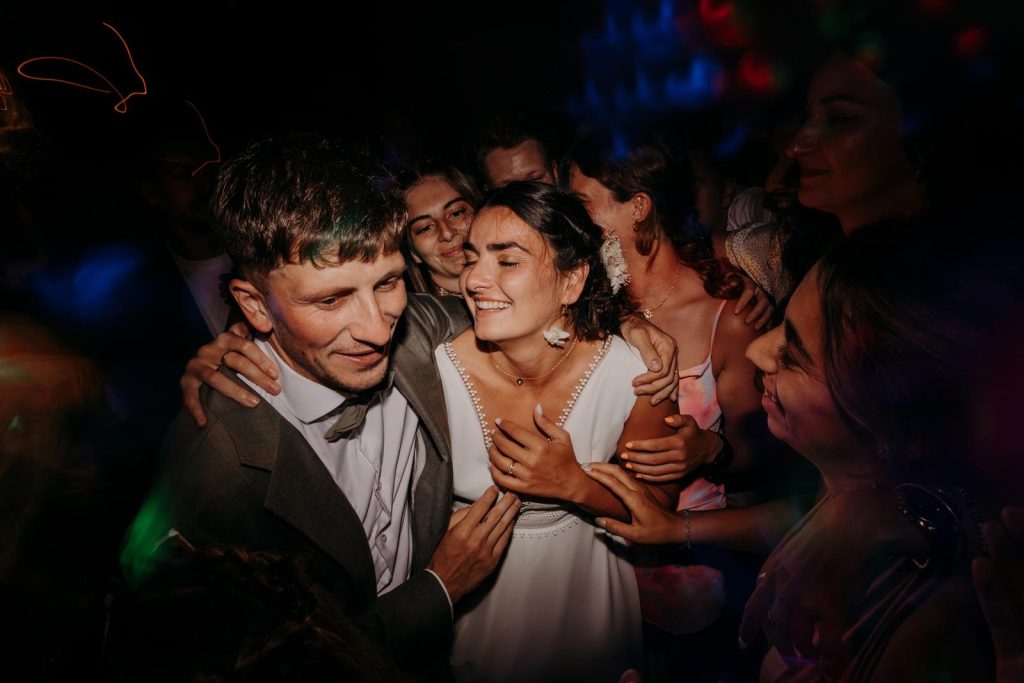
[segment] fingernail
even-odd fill
[[[635,478],[639,480],[644,478],[644,475],[637,473],[635,474]],[[627,465],[627,467],[632,467],[629,465]]]
[[[762,572],[758,575],[757,579],[762,579],[766,577],[767,576],[767,572]]]
[[[501,418],[495,418],[495,424],[500,426],[502,421]]]
[[[620,455],[620,459],[624,460],[628,460],[630,459],[630,455],[629,454],[624,452]],[[631,444],[627,444],[627,447],[632,447]]]
[[[539,415],[543,415],[543,409],[541,404],[537,403],[535,407],[535,412]]]
[[[605,528],[606,526],[606,522],[604,518],[598,518],[594,521],[598,527]]]
[[[592,472],[592,468],[590,464],[588,463],[584,463],[580,465],[581,469],[588,473]]]
[[[254,396],[248,396],[245,400],[246,404],[251,407],[255,407],[259,401],[258,397]]]
[[[624,466],[626,469],[631,470],[633,469],[633,465],[630,463],[626,463]]]
[[[652,407],[658,405],[662,400],[663,399],[657,398],[656,398],[651,401],[651,403]]]
[[[657,371],[661,369],[661,364],[660,360],[656,359],[651,362],[650,369],[654,371]]]
[[[739,638],[738,636],[738,645],[741,650],[746,650],[747,646],[745,642],[742,637],[741,635]]]

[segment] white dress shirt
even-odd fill
[[[257,340],[256,345],[278,364],[282,392],[274,397],[248,381],[249,386],[303,435],[360,518],[367,537],[376,575],[378,596],[396,587],[410,576],[412,555],[412,529],[410,485],[417,445],[418,417],[402,394],[393,386],[378,392],[368,406],[364,422],[347,437],[331,443],[325,438],[346,398],[337,391],[301,376],[282,360],[269,343]]]

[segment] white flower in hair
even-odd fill
[[[630,276],[619,239],[613,236],[605,239],[600,250],[600,257],[607,273],[613,293],[617,294],[622,286],[630,283]]]
[[[544,338],[550,346],[561,348],[564,347],[571,334],[556,324],[542,332]]]

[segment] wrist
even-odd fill
[[[692,521],[690,517],[690,511],[685,508],[682,512],[682,523],[679,529],[681,536],[679,542],[687,551],[692,550]]]
[[[727,471],[732,464],[734,453],[730,444],[723,434],[712,432],[713,436],[717,438],[719,442],[718,450],[714,454],[705,464],[704,467],[707,472],[713,474],[718,474]]]
[[[588,493],[591,486],[601,486],[588,476],[582,466],[575,468],[575,472],[565,488],[566,494],[563,500],[579,507],[583,507],[589,498]]]

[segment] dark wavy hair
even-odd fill
[[[830,247],[819,263],[816,271],[823,325],[823,370],[832,397],[850,426],[882,455],[887,454],[895,473],[925,459],[936,465],[965,448],[970,437],[967,421],[971,378],[986,339],[1015,299],[1006,274],[1017,266],[990,246],[966,245],[962,240],[942,237],[947,229],[928,218],[911,221],[887,220],[861,229]]]
[[[394,188],[394,178],[382,161],[331,138],[310,134],[295,134],[256,142],[221,168],[212,197],[212,208],[217,235],[238,272],[246,277],[261,278],[282,263],[309,261],[318,266],[327,261],[369,260],[399,251],[404,225],[404,204]]]
[[[436,161],[428,161],[413,168],[403,170],[398,173],[398,189],[403,197],[415,186],[427,178],[438,178],[448,183],[476,210],[481,201],[481,193],[473,179],[456,167]],[[402,249],[407,265],[407,275],[413,291],[431,293],[433,290],[428,269],[424,264],[418,264],[411,258],[414,250],[411,242],[407,215],[405,228],[403,232]]]
[[[647,256],[657,249],[662,239],[667,239],[683,264],[693,269],[701,276],[706,293],[717,298],[736,298],[742,290],[742,283],[737,273],[723,264],[715,257],[709,230],[697,220],[693,175],[687,160],[677,157],[663,144],[649,143],[634,147],[621,161],[615,157],[610,138],[602,135],[590,135],[579,140],[569,152],[567,163],[576,165],[583,174],[596,180],[609,190],[618,202],[626,202],[641,191],[652,198],[652,206],[647,218],[636,226],[638,253]]]
[[[570,322],[577,336],[587,341],[602,338],[609,333],[618,333],[622,320],[636,312],[637,308],[624,287],[614,294],[599,252],[604,240],[602,230],[593,223],[583,205],[575,195],[546,183],[518,181],[494,190],[485,197],[480,210],[492,207],[505,207],[540,234],[552,251],[554,266],[560,273],[566,273],[585,263],[589,266],[589,274],[578,301],[568,307]]]

